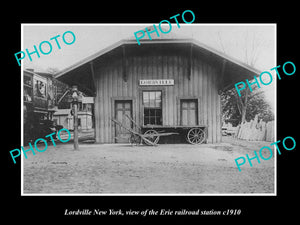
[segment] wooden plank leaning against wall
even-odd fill
[[[114,128],[108,117],[112,115],[113,109],[111,98],[128,99],[133,99],[134,120],[140,120],[141,116],[139,113],[141,103],[137,93],[142,89],[138,84],[140,79],[175,79],[175,86],[163,87],[159,87],[165,91],[166,99],[164,100],[163,121],[164,125],[180,125],[180,117],[176,101],[176,97],[195,97],[199,98],[198,114],[199,116],[198,120],[200,124],[206,124],[209,126],[208,133],[209,142],[214,142],[220,140],[221,136],[220,127],[220,97],[217,92],[218,70],[202,60],[197,56],[193,59],[191,76],[188,80],[187,67],[187,57],[176,55],[163,55],[159,57],[143,55],[144,56],[126,56],[127,78],[126,83],[122,76],[122,62],[120,58],[116,57],[112,60],[106,60],[110,62],[95,66],[95,73],[96,87],[98,95],[95,99],[95,115],[99,121],[95,123],[99,130],[96,134],[96,141],[101,143],[113,141]]]

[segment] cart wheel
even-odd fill
[[[133,145],[134,144],[139,145],[141,143],[141,139],[140,136],[133,134],[132,134],[129,139],[129,143]]]
[[[188,133],[187,136],[187,141],[192,144],[201,144],[206,138],[206,134],[203,129],[199,128],[191,128]]]
[[[149,137],[144,137],[155,144],[157,144],[159,140],[159,136],[147,136]],[[149,130],[145,132],[144,135],[146,134],[149,135],[154,134],[158,134],[158,132],[154,130]],[[150,143],[148,143],[144,141],[144,142],[146,145],[150,145]]]

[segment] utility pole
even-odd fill
[[[74,150],[78,150],[79,149],[78,142],[78,100],[79,96],[78,93],[78,89],[76,85],[72,86],[72,94],[73,116],[74,134]]]

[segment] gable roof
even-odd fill
[[[202,43],[196,40],[188,38],[180,38],[173,36],[164,35],[151,40],[147,39],[140,39],[141,46],[149,45],[162,44],[190,44],[201,51],[208,53],[213,56],[223,61],[224,66],[224,70],[222,76],[225,75],[224,84],[221,89],[228,89],[234,85],[234,83],[247,79],[253,79],[254,76],[258,76],[261,72],[255,68],[228,55]],[[66,75],[70,76],[70,73],[75,70],[80,68],[98,58],[124,45],[134,45],[139,46],[135,38],[130,37],[130,38],[121,40],[97,52],[62,70],[54,75],[57,79],[62,80],[71,84],[73,80],[64,78]],[[89,89],[92,89],[90,84]]]

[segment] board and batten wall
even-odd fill
[[[114,143],[115,131],[115,125],[110,118],[114,117],[114,100],[132,100],[133,119],[139,124],[142,125],[142,107],[141,90],[162,90],[162,109],[163,125],[176,126],[180,125],[180,99],[187,99],[189,98],[198,99],[198,122],[199,124],[208,126],[208,143],[217,143],[221,141],[221,114],[220,95],[218,95],[218,86],[220,72],[220,68],[216,68],[210,63],[195,54],[192,58],[192,63],[190,79],[188,77],[188,62],[189,58],[187,55],[158,53],[149,55],[145,54],[141,55],[130,54],[126,55],[126,77],[124,80],[122,69],[122,56],[112,58],[101,63],[94,63],[94,75],[96,91],[95,104],[95,134],[97,143]],[[174,86],[140,86],[138,81],[142,79],[174,79]]]

